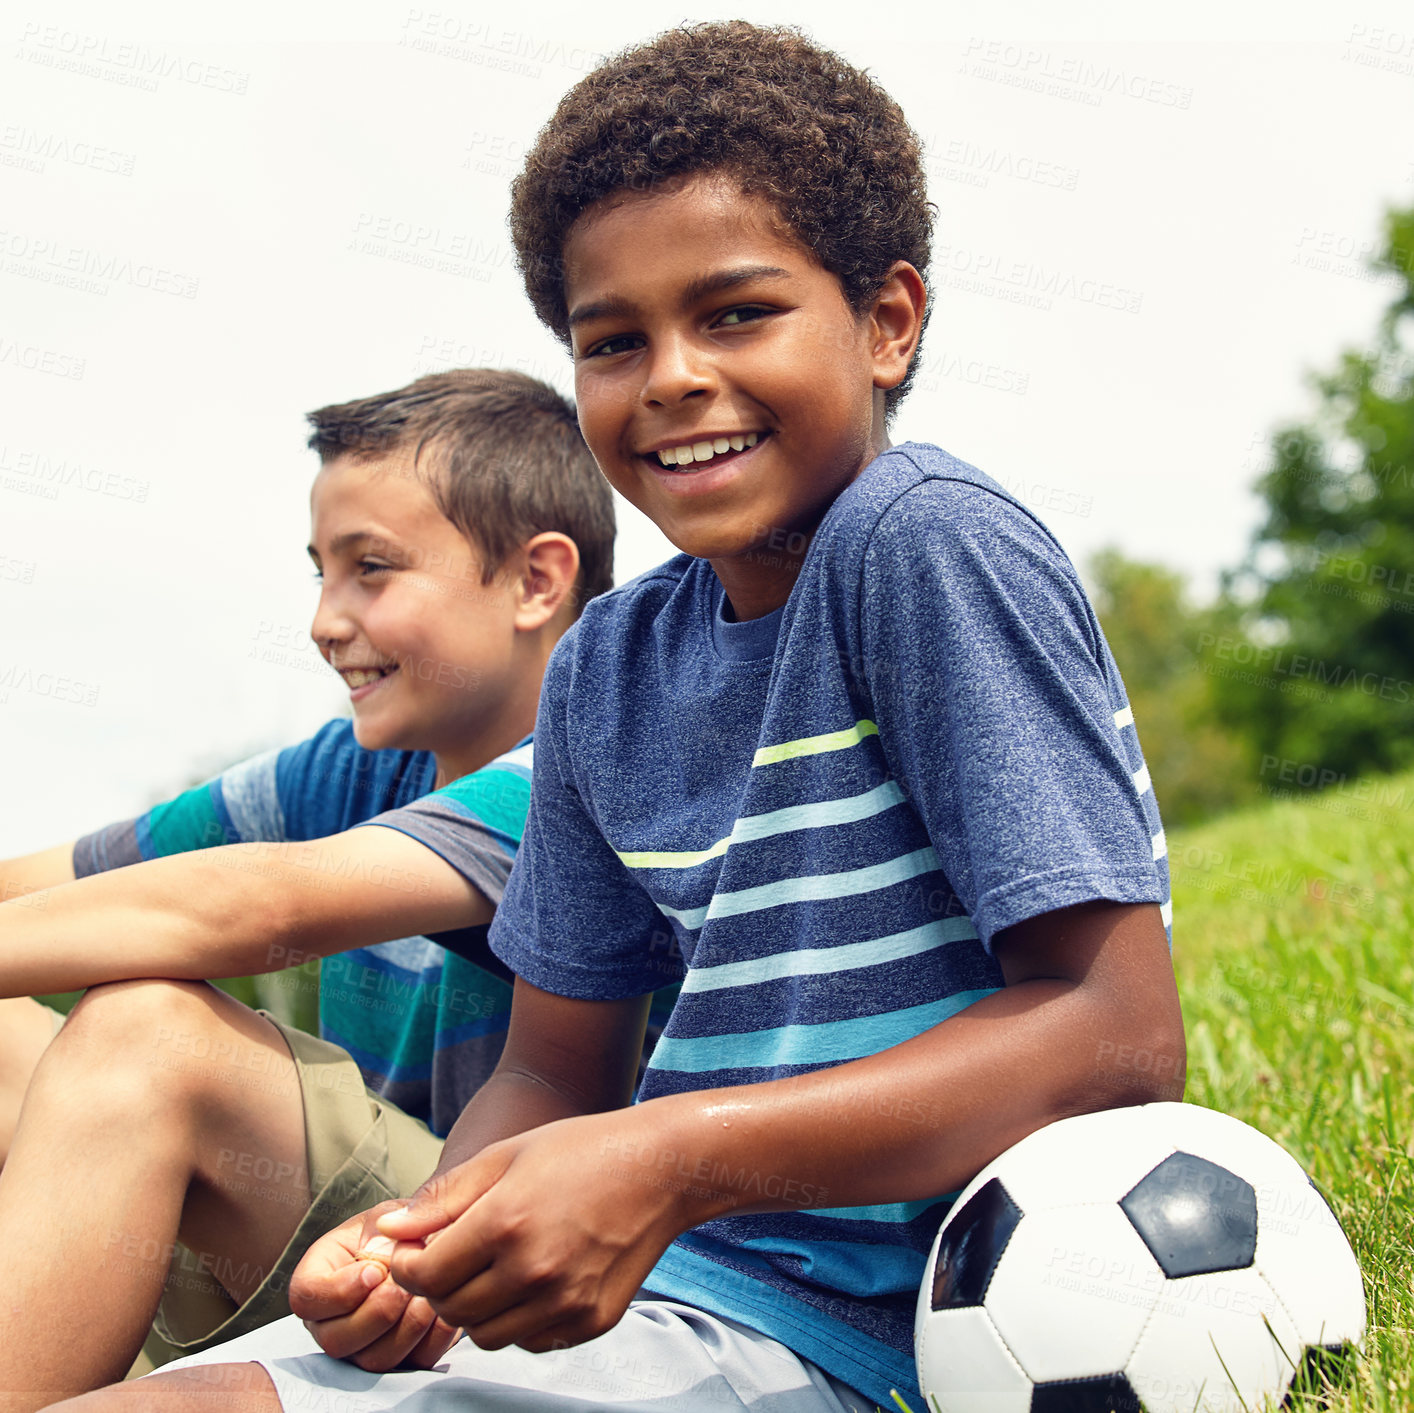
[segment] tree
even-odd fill
[[[1252,747],[1243,736],[1220,720],[1214,702],[1214,679],[1201,670],[1200,645],[1220,632],[1222,608],[1194,608],[1187,600],[1183,576],[1171,570],[1130,560],[1111,548],[1091,558],[1087,574],[1096,611],[1124,681],[1162,815],[1167,825],[1189,823],[1251,800],[1255,777]]]
[[[1387,213],[1383,252],[1373,267],[1395,277],[1396,291],[1369,350],[1344,352],[1334,372],[1315,380],[1319,406],[1308,423],[1281,428],[1273,438],[1273,466],[1257,484],[1268,508],[1245,566],[1228,580],[1229,602],[1244,613],[1249,673],[1219,671],[1214,677],[1218,707],[1229,724],[1250,731],[1264,758],[1293,762],[1317,780],[1395,769],[1414,761],[1414,358],[1409,327],[1414,314],[1414,209]]]

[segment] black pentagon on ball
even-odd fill
[[[1248,1267],[1254,1262],[1257,1234],[1257,1199],[1252,1185],[1229,1170],[1195,1155],[1177,1151],[1158,1165],[1121,1200],[1120,1206],[1167,1276],[1171,1279]]]
[[[1285,1409],[1296,1407],[1298,1398],[1302,1407],[1310,1406],[1309,1400],[1315,1400],[1315,1406],[1323,1408],[1327,1406],[1321,1396],[1334,1391],[1338,1392],[1347,1387],[1353,1379],[1355,1356],[1353,1345],[1343,1344],[1308,1346],[1294,1373],[1286,1396],[1281,1406]]]
[[[932,1291],[933,1310],[981,1306],[1000,1258],[1022,1216],[1022,1212],[1003,1187],[999,1179],[992,1178],[981,1187],[949,1222],[939,1245]]]
[[[1144,1413],[1142,1403],[1123,1373],[1090,1378],[1052,1381],[1035,1384],[1032,1392],[1031,1413]]]

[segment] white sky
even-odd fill
[[[1389,291],[1363,270],[1384,205],[1414,202],[1414,16],[1393,4],[1123,4],[908,4],[571,5],[260,4],[205,13],[190,4],[21,2],[0,25],[0,783],[0,855],[40,846],[122,816],[244,752],[297,739],[341,709],[343,692],[308,644],[307,488],[316,464],[303,446],[307,408],[389,389],[437,367],[490,363],[522,367],[570,390],[569,363],[529,314],[512,267],[504,224],[507,185],[528,142],[595,57],[690,17],[797,23],[883,80],[929,145],[938,223],[934,312],[920,384],[900,414],[896,436],[935,440],[1033,500],[1078,562],[1105,544],[1188,571],[1201,592],[1241,557],[1258,512],[1250,489],[1269,428],[1310,409],[1305,375],[1369,336]],[[619,577],[657,563],[669,550],[650,525],[622,511]]]

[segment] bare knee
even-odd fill
[[[155,1410],[159,1413],[257,1413],[280,1413],[281,1405],[269,1375],[259,1364],[248,1363],[204,1366],[180,1371],[153,1374],[141,1379],[111,1386],[53,1406],[76,1413],[134,1413],[138,1410]]]
[[[209,1049],[211,1037],[218,1029],[221,994],[205,982],[146,979],[112,982],[90,988],[75,1006],[61,1034],[67,1048],[98,1046],[108,1055],[166,1049],[180,1054]]]
[[[206,983],[158,980],[112,982],[91,988],[78,1002],[34,1073],[36,1090],[61,1089],[78,1081],[88,1101],[101,1092],[109,1106],[121,1104],[125,1095],[143,1111],[157,1093],[168,1103],[202,1091],[221,1032],[218,993]]]

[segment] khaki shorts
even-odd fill
[[[278,1027],[295,1061],[303,1099],[311,1205],[279,1259],[254,1294],[239,1308],[195,1255],[179,1246],[168,1276],[167,1289],[143,1352],[154,1367],[203,1350],[289,1315],[288,1286],[296,1264],[316,1238],[343,1221],[387,1199],[408,1196],[431,1175],[439,1159],[443,1143],[421,1122],[367,1090],[355,1061],[343,1049],[260,1013]]]

